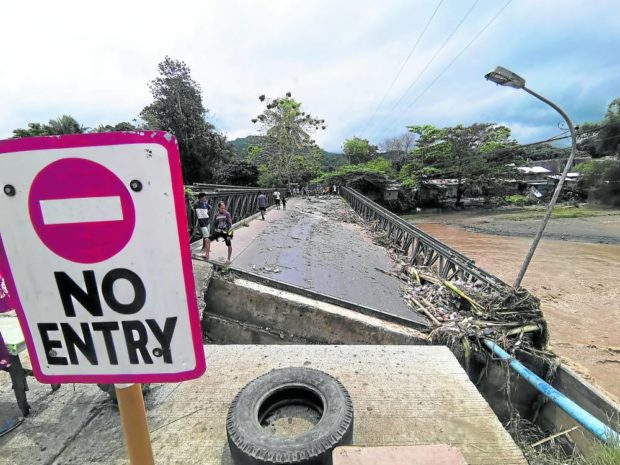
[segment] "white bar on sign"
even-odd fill
[[[64,199],[41,200],[40,203],[44,223],[48,225],[57,224],[82,223],[94,222],[115,221],[122,220],[123,216],[121,202],[119,196],[104,197],[72,198]]]

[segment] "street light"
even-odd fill
[[[571,134],[572,143],[570,156],[565,166],[561,176],[540,226],[521,268],[514,284],[514,288],[519,288],[535,251],[553,211],[553,209],[562,190],[564,183],[573,161],[576,151],[576,136],[574,127],[572,122],[566,113],[559,107],[549,100],[533,91],[525,86],[525,80],[521,77],[505,68],[498,66],[492,71],[486,74],[485,78],[499,85],[522,89],[550,106],[558,112],[566,122]]]

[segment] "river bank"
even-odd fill
[[[489,210],[476,210],[427,214],[407,215],[403,218],[415,223],[440,223],[465,229],[471,231],[495,235],[532,238],[535,234],[545,213],[545,207],[525,207],[521,208]],[[578,208],[570,206],[558,206],[554,211],[552,219],[548,224],[545,233],[545,239],[607,244],[620,244],[620,209],[606,209],[594,206],[584,205]]]
[[[547,226],[552,233],[542,240],[523,282],[523,286],[541,299],[542,308],[549,325],[552,349],[570,366],[610,395],[616,402],[620,401],[620,386],[617,381],[620,377],[620,289],[617,284],[617,271],[620,255],[620,214],[616,214],[554,219]],[[418,216],[415,222],[417,226],[475,260],[478,265],[509,283],[513,282],[530,245],[534,230],[527,237],[515,237],[519,231],[527,231],[521,223],[539,225],[539,220],[522,220],[508,219],[506,215],[523,215],[523,210],[482,215],[478,212]],[[616,238],[616,242],[601,243],[602,238],[609,240]],[[553,240],[548,237],[563,236],[565,240]]]

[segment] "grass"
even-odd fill
[[[595,445],[588,456],[581,459],[583,464],[587,463],[594,465],[620,465],[620,447],[612,447],[599,444]]]
[[[555,207],[551,218],[561,219],[564,218],[582,218],[604,216],[620,215],[620,210],[616,209],[606,209],[598,206],[588,205],[578,207],[563,205]],[[545,215],[546,207],[531,207],[512,212],[494,215],[495,218],[515,221],[519,221],[537,219],[541,219]]]
[[[589,443],[587,453],[581,455],[567,437],[562,436],[537,446],[530,445],[545,437],[541,429],[532,423],[517,416],[505,426],[521,450],[530,465],[620,465],[620,445],[612,446],[604,445],[592,438]]]

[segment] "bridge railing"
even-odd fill
[[[224,201],[232,217],[234,223],[241,221],[249,217],[258,212],[258,208],[257,199],[260,191],[264,193],[267,199],[267,207],[274,204],[273,192],[277,190],[281,192],[286,192],[282,189],[270,188],[254,188],[231,186],[226,186],[211,184],[197,184],[185,187],[186,192],[185,196],[188,222],[188,232],[191,242],[202,238],[194,206],[197,200],[197,194],[201,192],[205,193],[212,208],[210,219],[212,228],[214,215],[218,202]]]
[[[504,287],[508,285],[493,275],[476,266],[474,261],[404,220],[398,216],[364,196],[352,188],[342,187],[340,191],[342,196],[360,216],[364,220],[374,224],[386,234],[391,246],[407,256],[410,263],[415,266],[432,268],[441,277],[448,280],[457,279],[470,282],[482,282],[495,287]]]

